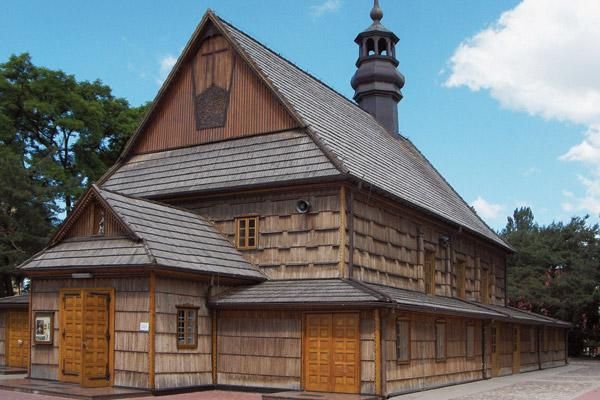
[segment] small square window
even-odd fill
[[[258,217],[242,217],[236,219],[236,236],[235,241],[237,249],[253,249],[257,248],[258,242]]]
[[[197,348],[197,309],[189,307],[177,307],[177,347],[181,349],[192,349]]]

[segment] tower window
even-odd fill
[[[378,42],[378,54],[381,55],[385,55],[383,56],[389,55],[388,53],[388,49],[387,45],[388,43],[384,38],[380,38]]]
[[[370,38],[366,42],[366,54],[370,56],[375,54],[375,44],[374,40]]]

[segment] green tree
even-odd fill
[[[597,338],[600,333],[599,316],[600,294],[598,294],[600,282],[600,227],[596,224],[588,224],[588,217],[574,217],[568,223],[554,222],[546,226],[536,225],[531,208],[517,208],[501,234],[517,252],[508,259],[508,295],[510,304],[571,322],[575,325],[577,334],[571,336],[570,350],[574,353],[579,353],[585,342]]]
[[[14,268],[43,247],[58,222],[58,217],[71,210],[76,199],[90,183],[98,179],[116,160],[123,146],[137,126],[148,106],[130,107],[126,100],[112,95],[110,88],[99,81],[77,81],[74,76],[34,65],[28,53],[10,57],[6,63],[0,65],[0,297],[12,294],[13,281],[17,278]]]
[[[43,173],[46,184],[55,190],[55,200],[69,213],[76,199],[90,182],[98,179],[115,161],[123,145],[132,133],[146,110],[146,106],[132,108],[125,99],[113,97],[110,88],[97,80],[93,82],[78,82],[73,75],[33,65],[28,54],[10,57],[7,63],[0,65],[0,74],[4,81],[0,101],[0,108],[14,124],[14,137],[23,143],[28,163]]]

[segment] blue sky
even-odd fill
[[[535,1],[425,0],[380,0],[384,13],[383,24],[402,38],[396,50],[407,83],[399,110],[401,132],[412,140],[468,202],[474,205],[493,228],[501,228],[515,207],[530,204],[538,221],[545,223],[591,212],[595,222],[600,211],[600,94],[600,84],[594,68],[600,65],[597,23],[584,24],[600,17],[597,7],[584,0],[543,2],[542,12]],[[82,80],[99,79],[113,88],[114,93],[137,105],[153,98],[170,67],[208,7],[350,98],[353,94],[349,81],[355,69],[357,50],[353,40],[357,33],[369,25],[370,0],[251,0],[105,1],[99,2],[30,0],[6,2],[0,15],[0,63],[14,53],[29,52],[36,64],[63,70]],[[569,41],[555,38],[581,24]],[[566,14],[566,22],[555,17]]]

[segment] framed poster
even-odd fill
[[[37,344],[53,344],[53,312],[36,312],[34,319],[34,342]]]

